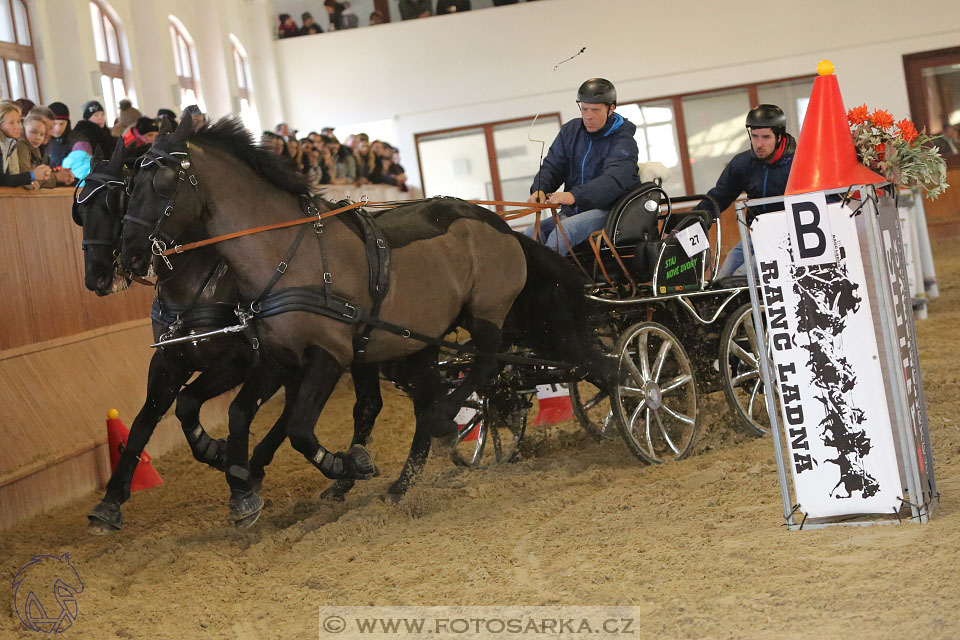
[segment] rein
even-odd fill
[[[320,214],[275,224],[262,226],[230,233],[182,245],[176,245],[157,254],[164,258],[170,255],[182,253],[190,250],[257,233],[317,222],[319,220],[362,207],[369,208],[389,208],[403,204],[408,204],[416,201],[407,200],[391,202],[359,202]],[[527,207],[523,210],[499,215],[506,221],[522,217],[531,213],[538,213],[546,209],[552,209],[554,205],[512,202],[504,201],[481,201],[466,201],[472,204],[483,205],[518,206]]]

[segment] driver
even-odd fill
[[[760,104],[749,111],[744,124],[748,131],[751,148],[736,155],[723,170],[715,186],[706,193],[717,202],[719,208],[718,215],[729,207],[742,192],[746,192],[748,199],[782,196],[785,190],[796,147],[796,140],[786,132],[786,117],[781,108],[771,104]],[[717,278],[743,274],[744,259],[742,246],[739,241],[728,253],[717,274]],[[697,208],[706,211],[714,210],[708,200],[703,200]],[[773,207],[782,209],[782,205]]]
[[[636,126],[615,112],[617,97],[614,85],[604,78],[591,78],[581,85],[576,96],[581,116],[563,125],[532,183],[528,202],[546,202],[562,206],[558,216],[562,221],[563,231],[571,247],[589,238],[590,234],[603,228],[611,206],[621,197],[639,186],[638,167],[638,147],[634,138]],[[543,219],[540,228],[541,236],[547,246],[563,255],[569,251],[551,216]],[[535,225],[531,225],[524,234],[533,238]],[[561,185],[567,190],[559,192]]]

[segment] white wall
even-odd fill
[[[233,112],[237,90],[229,34],[234,34],[247,50],[253,78],[254,97],[262,122],[272,122],[283,117],[275,79],[276,69],[271,42],[272,0],[206,0],[202,3],[191,0],[105,0],[121,23],[129,50],[127,81],[134,91],[140,111],[152,116],[160,106],[179,111],[173,92],[177,83],[167,15],[174,15],[185,25],[196,46],[202,94],[209,114],[214,118]],[[45,102],[62,101],[68,105],[74,120],[78,118],[81,104],[92,98],[102,99],[98,82],[91,79],[98,71],[88,0],[31,0],[28,4],[38,59],[42,95]]]
[[[631,0],[550,0],[274,42],[280,89],[287,121],[304,131],[321,125],[395,119],[404,163],[413,182],[418,180],[413,139],[414,133],[555,111],[568,119],[576,116],[575,89],[585,78],[603,75],[616,83],[621,102],[812,73],[819,58],[833,59],[847,106],[863,103],[892,110],[898,118],[909,113],[901,55],[960,44],[960,2],[916,0],[908,6],[889,0],[860,3],[818,0],[782,5],[782,28],[774,15],[757,16],[755,1],[649,3]],[[585,46],[587,52],[551,72],[555,64]],[[908,9],[910,19],[898,19]]]

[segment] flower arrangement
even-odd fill
[[[847,116],[859,158],[862,163],[885,176],[892,183],[922,190],[929,199],[934,199],[946,190],[946,165],[933,141],[935,137],[918,132],[911,120],[903,119],[897,122],[889,111],[877,109],[872,112],[864,104],[848,111]]]

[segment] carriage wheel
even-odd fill
[[[589,435],[598,440],[604,438],[611,438],[615,432],[615,422],[609,394],[590,383],[586,381],[570,382],[569,391],[573,413],[580,425]]]
[[[699,428],[698,397],[695,375],[690,359],[674,334],[662,325],[652,322],[641,322],[630,327],[621,336],[617,344],[619,359],[619,383],[613,401],[614,417],[627,444],[633,453],[646,462],[653,463],[683,459],[691,449]]]
[[[609,393],[584,380],[569,383],[569,393],[573,412],[583,430],[597,440],[615,437],[616,427]],[[613,353],[615,348],[617,327],[609,323],[594,329],[600,350],[605,354]]]
[[[451,456],[454,463],[460,466],[477,467],[487,464],[501,464],[515,460],[519,451],[525,431],[529,414],[534,404],[535,391],[519,391],[503,386],[499,386],[482,400],[473,395],[465,409],[473,409],[477,412],[470,417],[459,431]]]
[[[765,388],[759,370],[759,343],[753,323],[751,303],[745,303],[730,315],[722,332],[719,354],[719,361],[723,382],[723,389],[729,405],[737,417],[737,424],[744,433],[759,437],[769,434],[770,424],[765,401]]]

